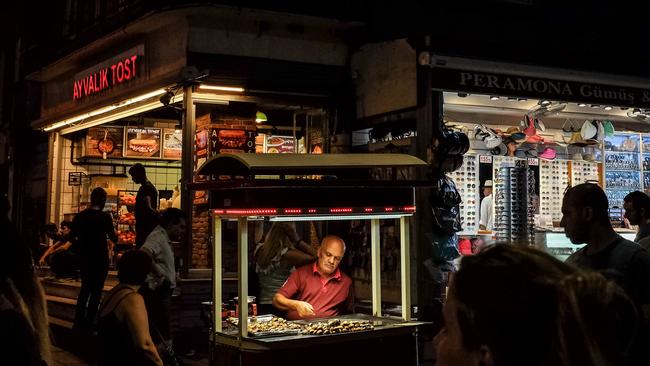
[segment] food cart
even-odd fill
[[[214,156],[200,167],[198,174],[214,177],[212,181],[191,184],[191,190],[209,190],[212,222],[213,267],[213,300],[211,340],[211,363],[216,365],[237,364],[243,365],[256,364],[354,364],[369,362],[411,364],[418,364],[417,333],[418,326],[425,324],[412,319],[411,308],[410,277],[409,218],[415,211],[415,186],[427,183],[407,179],[409,169],[426,167],[426,163],[410,155],[398,154],[325,154],[319,155],[285,154],[224,154]],[[286,332],[267,337],[249,333],[248,294],[248,220],[290,221],[353,220],[371,220],[371,262],[372,314],[351,314],[337,317],[328,324],[336,325],[363,324],[368,327],[360,331],[331,334],[308,334],[309,332]],[[401,257],[401,317],[382,316],[380,265],[380,220],[399,220]],[[222,289],[222,231],[224,220],[237,220],[238,292],[238,314],[236,329],[226,330],[221,317]],[[309,320],[302,325],[310,329],[317,329],[318,320]],[[377,180],[377,171],[389,174],[378,174],[389,179]]]

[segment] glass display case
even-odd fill
[[[615,227],[620,227],[619,222],[622,222],[622,213],[623,199],[629,192],[642,189],[643,185],[642,177],[645,178],[645,174],[642,173],[641,167],[649,164],[650,160],[646,163],[645,157],[641,160],[641,137],[639,134],[627,133],[619,133],[605,138],[604,147],[605,189],[610,205],[610,217]]]

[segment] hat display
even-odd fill
[[[593,154],[587,153],[588,154],[583,154],[582,157],[585,161],[592,162],[596,161],[595,160],[595,158]]]
[[[486,180],[483,185],[483,188],[489,188],[493,187],[493,181],[491,180]]]
[[[528,157],[538,157],[538,151],[534,148],[530,148],[526,150],[525,151],[525,156]]]
[[[502,156],[507,155],[508,149],[506,145],[502,141],[499,145],[491,149],[490,152],[493,155]]]
[[[525,142],[537,144],[538,143],[544,143],[545,141],[545,140],[542,136],[535,134],[531,136],[528,136]]]
[[[578,161],[579,161],[583,160],[583,157],[581,153],[574,153],[572,156],[571,160]]]
[[[523,131],[526,135],[531,136],[536,135],[536,130],[535,128],[533,119],[530,116],[526,115],[525,118],[527,122],[528,126]]]
[[[557,152],[552,148],[548,147],[547,146],[541,154],[539,154],[539,158],[541,158],[551,160],[556,158],[557,154]]]
[[[615,132],[614,127],[611,121],[607,120],[605,120],[604,122],[603,120],[604,133],[605,131],[605,136],[613,136]]]
[[[585,140],[592,139],[594,139],[597,135],[598,131],[596,126],[594,126],[592,122],[588,120],[585,120],[580,131],[581,138]]]
[[[605,137],[605,130],[602,121],[596,121],[597,125],[597,138],[595,138],[599,141],[603,141]]]
[[[513,134],[510,137],[519,143],[525,142],[527,139],[527,135],[521,132],[518,132]]]
[[[505,133],[507,135],[512,135],[520,132],[519,128],[513,126],[508,128]]]

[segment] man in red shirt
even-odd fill
[[[275,295],[273,299],[273,305],[281,310],[287,311],[287,319],[292,320],[308,318],[319,318],[335,316],[344,313],[352,312],[354,303],[354,297],[351,279],[341,271],[338,267],[345,253],[345,242],[337,236],[326,236],[322,241],[317,253],[318,258],[316,263],[306,265],[295,270]]]

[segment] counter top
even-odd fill
[[[392,317],[375,317],[364,314],[350,314],[331,318],[319,319],[311,319],[307,321],[295,321],[301,323],[310,323],[318,321],[326,321],[334,319],[347,320],[367,320],[372,321],[374,328],[373,330],[321,335],[296,334],[272,336],[254,337],[251,336],[240,339],[236,336],[236,331],[219,333],[214,335],[215,342],[249,350],[259,350],[289,348],[293,348],[302,346],[311,346],[317,344],[327,344],[388,336],[413,333],[418,326],[427,325],[427,322],[415,321],[404,321],[398,318]]]

